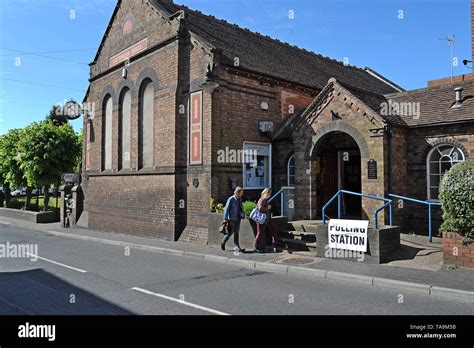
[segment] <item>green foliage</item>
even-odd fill
[[[69,124],[65,124],[60,126],[48,120],[38,123],[34,123],[25,128],[17,145],[20,168],[26,177],[28,186],[33,187],[48,187],[59,182],[63,173],[75,171],[76,167],[80,161],[82,150],[81,151],[82,143],[81,138],[77,135]]]
[[[220,203],[221,204],[217,204],[216,209],[216,213],[223,214],[224,214],[224,204]]]
[[[215,199],[211,197],[210,200],[210,208],[211,212],[215,212],[221,214],[225,213],[224,212],[224,205],[219,203],[219,205]]]
[[[20,165],[18,146],[19,141],[23,136],[23,130],[19,129],[12,129],[7,133],[0,137],[0,179],[2,180],[2,184],[6,183],[12,188],[26,186],[26,179]]]
[[[217,207],[216,201],[215,199],[211,197],[210,200],[210,210],[211,212],[215,212],[216,211],[216,207]]]
[[[68,121],[66,117],[62,115],[58,115],[57,111],[60,106],[58,105],[53,105],[51,109],[46,117],[46,120],[51,122],[55,125],[58,126],[62,126],[68,123]]]
[[[441,231],[456,232],[464,236],[464,241],[469,241],[474,239],[474,161],[466,161],[453,166],[443,177],[440,184],[439,194],[439,198],[442,205],[443,215],[444,222],[441,227]]]
[[[25,204],[24,200],[14,199],[12,199],[8,208],[12,209],[16,209],[19,210],[23,209]]]
[[[256,203],[252,201],[247,201],[243,203],[243,205],[244,211],[247,218],[249,217],[252,211],[256,206]]]
[[[45,207],[44,196],[40,196],[38,201],[39,205],[39,207],[36,203],[36,199],[35,195],[32,199],[32,203],[29,210],[34,211],[43,211],[52,210],[56,209],[56,200],[55,198],[49,201],[48,207]],[[25,205],[25,200],[24,196],[19,198],[14,198],[11,200],[11,204],[10,208],[15,209],[23,209]],[[61,203],[59,199],[58,202],[58,207],[60,207]]]

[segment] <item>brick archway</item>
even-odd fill
[[[348,124],[347,124],[340,121],[325,125],[318,129],[312,137],[307,146],[305,153],[305,160],[311,160],[321,144],[320,140],[330,133],[335,132],[342,132],[347,134],[351,136],[357,144],[360,150],[361,158],[369,158],[369,150],[368,145],[365,139],[361,133],[354,127]]]
[[[365,169],[364,164],[370,157],[368,143],[359,130],[352,126],[341,121],[337,121],[320,127],[306,144],[305,159],[310,162],[311,171],[310,184],[310,216],[320,218],[320,213],[323,206],[338,190],[343,189],[354,192],[364,192],[366,183],[361,172]],[[343,215],[347,218],[358,219],[366,217],[360,197],[345,195],[343,199]],[[336,208],[336,212],[330,209],[326,211],[330,215],[337,214],[337,206],[331,208]],[[342,161],[343,154],[349,154],[346,160]]]

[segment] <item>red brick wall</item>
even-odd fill
[[[91,69],[91,78],[109,69],[109,58],[147,37],[148,39],[148,48],[176,34],[179,28],[178,21],[174,21],[172,26],[166,21],[145,1],[129,1],[125,0],[121,2],[121,7],[112,23],[112,26],[102,48],[96,64]],[[122,26],[124,22],[131,14],[134,18],[134,28],[132,32],[126,35],[122,35]]]
[[[474,268],[474,242],[467,245],[463,245],[462,240],[462,236],[456,233],[450,232],[443,232],[443,260],[445,265],[453,264],[462,267]]]
[[[188,166],[188,107],[189,93],[199,89],[208,64],[213,62],[214,57],[201,47],[200,43],[185,34],[139,59],[132,59],[127,79],[122,78],[121,71],[124,65],[109,70],[109,58],[147,36],[149,48],[174,36],[178,27],[176,23],[169,24],[144,3],[124,1],[109,32],[96,64],[91,67],[92,80],[87,102],[95,104],[95,116],[92,122],[92,132],[90,150],[90,167],[84,182],[85,200],[85,210],[89,212],[89,222],[91,228],[171,239],[180,239],[202,243],[207,242],[209,203],[211,195],[223,202],[231,193],[228,182],[230,176],[236,176],[242,185],[242,164],[217,164],[217,151],[227,146],[234,149],[242,149],[243,140],[269,143],[269,139],[258,131],[259,121],[273,121],[277,130],[293,108],[306,107],[312,100],[314,92],[282,85],[274,81],[239,75],[218,67],[215,71],[221,86],[212,95],[205,92],[203,96],[203,165]],[[144,72],[151,73],[155,86],[154,155],[154,168],[138,170],[138,147],[139,87]],[[119,96],[124,85],[132,90],[131,136],[131,171],[119,171]],[[114,100],[113,125],[112,172],[101,172],[102,152],[102,104],[106,91],[110,91]],[[132,15],[135,19],[135,30],[124,37],[121,28],[124,18]],[[269,110],[263,112],[260,105],[264,101],[269,104]],[[196,180],[200,185],[194,187]]]
[[[110,72],[101,78],[97,72],[107,70],[109,56],[122,50],[137,39],[148,37],[151,43],[159,41],[170,34],[170,25],[160,21],[160,17],[141,2],[124,1],[110,32],[96,66],[91,68],[92,75],[98,77],[91,82],[87,102],[95,104],[95,116],[92,122],[93,135],[90,150],[90,169],[87,173],[88,179],[84,180],[85,202],[85,210],[89,211],[89,223],[91,228],[163,238],[172,240],[180,227],[175,225],[178,197],[176,193],[178,164],[176,154],[177,144],[174,135],[179,124],[176,112],[178,103],[177,96],[179,46],[178,42],[174,41],[141,59],[133,61],[129,67],[127,80],[122,78],[120,69]],[[151,77],[155,86],[154,136],[154,169],[138,170],[138,106],[139,88],[145,72]],[[132,170],[118,172],[118,118],[119,113],[118,102],[121,89],[127,84],[132,91],[132,100],[131,129],[132,141],[131,162]],[[106,90],[112,91],[114,104],[113,121],[113,172],[101,172],[102,142],[102,101]],[[127,37],[122,37],[119,22],[132,12],[136,21],[135,31]]]
[[[210,211],[210,176],[212,156],[211,149],[212,134],[211,127],[213,115],[212,111],[213,107],[213,102],[211,94],[203,92],[202,111],[202,165],[189,165],[187,168],[187,177],[183,176],[187,187],[182,187],[186,202],[186,215],[185,228],[180,240],[194,242],[203,244],[207,242],[208,228],[208,221],[207,216]],[[179,61],[181,62],[180,71],[183,77],[183,96],[186,100],[186,106],[189,99],[189,93],[200,90],[200,84],[204,78],[208,64],[212,63],[212,56],[205,52],[198,42],[193,42],[182,48],[183,59]],[[188,144],[189,131],[187,126],[182,129],[177,129],[174,135],[181,147],[177,151],[177,156],[189,153]],[[186,158],[181,158],[182,165],[186,166],[189,161],[188,155]],[[198,180],[199,186],[194,188],[193,181]],[[189,110],[186,117],[186,122],[189,122]],[[182,223],[178,219],[176,223]]]
[[[430,88],[440,86],[455,84],[461,83],[465,81],[467,81],[474,80],[474,74],[464,74],[462,75],[454,76],[451,83],[451,77],[450,77],[439,79],[428,81],[428,87]]]
[[[391,131],[392,135],[391,144],[392,142],[391,161],[391,176],[392,184],[391,193],[404,196],[411,196],[407,186],[407,147],[408,146],[406,135],[406,129],[393,127]],[[393,207],[393,223],[398,226],[406,226],[408,219],[408,212],[410,209],[410,205],[406,202],[395,199],[395,203]],[[388,176],[389,169],[387,165],[386,175]],[[386,154],[388,157],[388,150]]]
[[[409,196],[418,199],[423,200],[427,200],[427,179],[426,158],[433,144],[437,144],[443,142],[455,142],[463,147],[464,154],[467,158],[472,160],[474,157],[474,124],[469,124],[416,128],[407,130],[406,137],[407,146],[405,151],[407,164],[406,188]],[[426,234],[428,229],[428,213],[427,208],[416,206],[415,210],[411,204],[406,204],[409,214],[407,231],[411,230]],[[434,222],[433,231],[437,232],[441,222],[441,209],[434,206],[433,211]]]
[[[259,131],[259,121],[273,121],[275,131],[279,129],[289,116],[289,111],[307,107],[314,98],[315,91],[303,90],[278,84],[277,81],[261,80],[252,76],[245,76],[223,68],[217,70],[220,86],[214,93],[212,152],[213,159],[212,196],[222,203],[232,192],[229,183],[229,178],[234,177],[238,179],[238,184],[242,186],[242,164],[227,164],[217,163],[217,152],[226,148],[239,150],[243,149],[243,142],[248,141],[271,144],[270,138]],[[254,200],[259,197],[260,190],[247,190],[244,198]],[[281,182],[273,176],[273,189],[281,188]],[[273,153],[274,168],[280,154]],[[261,106],[262,102],[268,103],[268,110],[262,110]],[[290,110],[290,104],[294,106]]]

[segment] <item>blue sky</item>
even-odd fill
[[[471,58],[471,25],[469,0],[176,0],[176,2],[290,43],[339,60],[348,58],[350,64],[362,67],[369,66],[405,88],[410,89],[426,87],[427,80],[450,76],[450,51],[447,43],[438,39],[453,33],[456,38],[453,55],[459,59],[459,66],[454,68],[455,75],[471,72],[462,65],[462,59]],[[114,8],[116,0],[0,0],[0,135],[12,128],[23,127],[34,121],[42,120],[52,105],[72,98],[81,101],[88,86],[89,69],[88,64],[93,58]],[[79,131],[82,121],[75,121],[74,125]],[[399,19],[399,10],[403,11],[403,19]],[[295,15],[290,19],[290,10]]]

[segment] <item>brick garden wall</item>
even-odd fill
[[[459,234],[451,232],[443,232],[443,259],[445,265],[455,265],[459,266],[464,267],[474,268],[474,242],[467,245],[462,245],[462,238]]]

